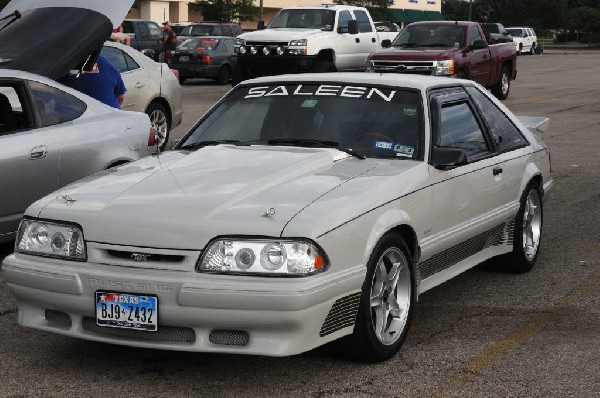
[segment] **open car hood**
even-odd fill
[[[56,79],[65,75],[71,69],[82,67],[85,62],[94,62],[103,43],[109,38],[113,28],[119,25],[131,7],[133,0],[12,0],[0,13],[0,18],[8,17],[0,22],[0,68],[17,69]]]

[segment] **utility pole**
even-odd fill
[[[468,19],[470,22],[472,19],[472,6],[473,0],[470,0],[469,2]]]
[[[263,20],[264,22],[263,9],[263,0],[260,0],[259,9],[260,7],[259,20]]]

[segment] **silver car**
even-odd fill
[[[114,23],[128,11],[127,1],[120,5],[112,4],[110,12],[71,7],[73,2],[68,2],[69,8],[58,7],[62,0],[55,0],[52,7],[44,7],[46,1],[12,1],[0,14],[7,23],[0,32],[0,149],[0,188],[3,192],[0,204],[0,242],[12,240],[25,209],[37,199],[74,181],[99,171],[142,158],[149,153],[148,146],[154,135],[148,116],[142,113],[120,111],[103,104],[83,94],[54,81],[68,72],[72,67],[96,60],[90,56],[100,47],[111,30]],[[51,44],[44,40],[46,30],[60,29],[54,25],[66,22],[67,19],[76,23],[61,25],[60,30],[66,40]],[[39,38],[25,47],[18,37]],[[78,34],[82,28],[91,33],[82,40]],[[11,14],[15,9],[19,10],[18,14]],[[51,35],[54,42],[57,36]]]

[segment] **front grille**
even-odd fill
[[[233,346],[246,346],[249,342],[249,335],[246,331],[226,330],[215,330],[210,333],[209,337],[209,341],[213,344]]]
[[[405,73],[429,75],[433,74],[435,69],[435,61],[392,61],[374,60],[371,61],[374,72],[386,72]]]
[[[152,253],[134,252],[130,251],[110,250],[106,250],[107,254],[113,257],[130,260],[136,261],[161,262],[169,262],[178,263],[184,261],[184,256],[180,255],[168,255]]]
[[[288,44],[288,42],[246,42],[246,46],[272,46],[270,47],[276,46],[274,47],[281,46],[287,46]]]
[[[319,335],[323,337],[336,331],[354,325],[359,306],[361,293],[358,292],[339,299],[335,301],[322,326]]]
[[[84,317],[82,321],[82,327],[87,331],[99,334],[134,340],[140,340],[162,342],[184,343],[193,344],[196,339],[195,333],[193,329],[184,327],[160,326],[156,332],[147,332],[136,330],[130,330],[117,328],[97,326],[95,318]]]
[[[70,329],[72,324],[72,320],[68,314],[63,312],[49,309],[45,309],[45,317],[50,326],[63,329]]]

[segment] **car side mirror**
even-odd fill
[[[140,52],[144,55],[152,59],[155,59],[155,51],[152,49],[142,49]]]
[[[431,162],[434,167],[439,170],[449,170],[459,166],[467,164],[467,156],[464,150],[456,148],[434,146],[432,152],[432,160]]]
[[[351,34],[355,34],[359,33],[358,24],[359,23],[355,20],[352,20],[348,22],[348,32]]]
[[[257,30],[261,30],[265,29],[265,24],[264,20],[259,20],[257,24]]]
[[[475,40],[469,48],[473,50],[484,49],[488,47],[488,43],[486,41],[482,40]]]
[[[384,39],[381,43],[382,48],[387,48],[391,47],[392,43],[391,40],[387,39]]]

